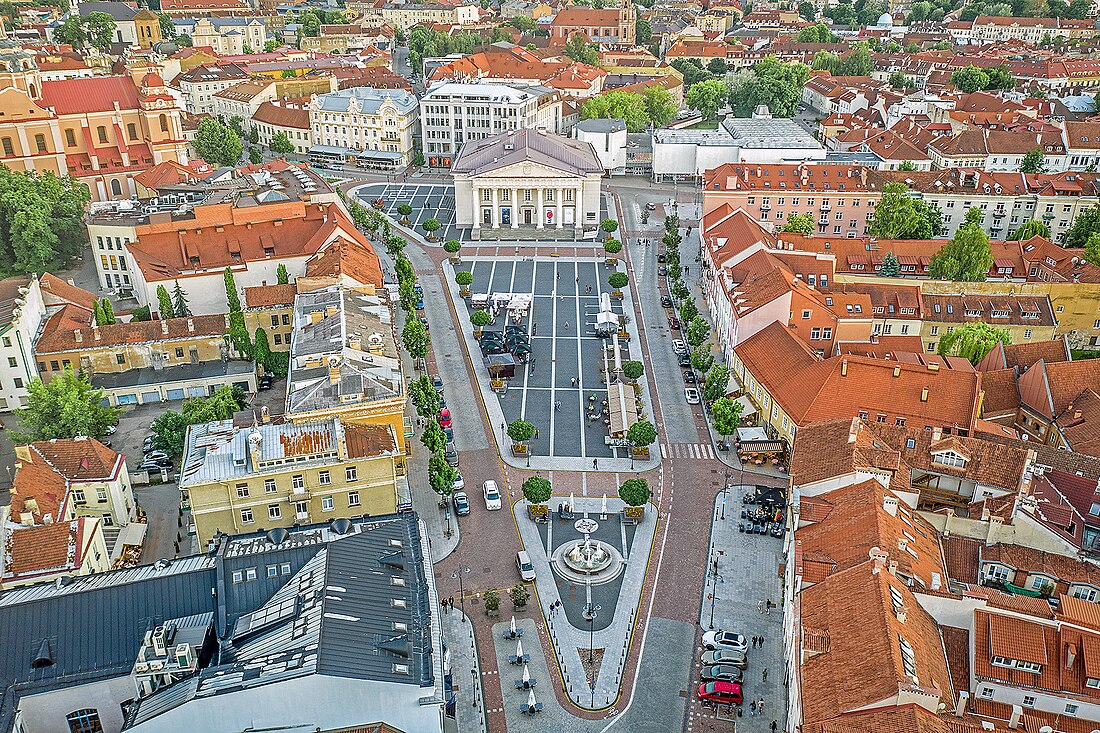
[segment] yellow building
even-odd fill
[[[967,323],[982,322],[1007,331],[1011,337],[1011,343],[1016,344],[1052,340],[1058,327],[1049,296],[1018,296],[961,294],[943,295],[923,294],[922,299],[921,337],[927,352],[936,353],[940,338]]]
[[[205,544],[217,533],[237,534],[328,521],[332,519],[392,513],[409,504],[408,484],[397,468],[402,460],[395,433],[388,425],[353,424],[332,418],[314,421],[237,427],[232,420],[190,426],[186,441],[180,487],[190,506],[199,542]]]

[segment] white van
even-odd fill
[[[500,510],[502,507],[502,500],[495,481],[491,480],[484,481],[483,490],[484,498],[487,510]]]

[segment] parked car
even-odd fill
[[[736,666],[730,665],[713,665],[708,667],[704,667],[701,672],[701,679],[706,680],[720,680],[739,683],[742,682],[742,670]]]
[[[444,388],[443,381],[439,375],[435,375],[432,379],[432,384],[435,389],[442,393]]]
[[[519,551],[516,556],[516,564],[520,574],[521,580],[526,582],[535,580],[536,575],[528,553],[525,551]]]
[[[661,297],[661,305],[664,307],[669,308],[673,307],[673,302],[671,298],[667,295]]]
[[[167,468],[171,465],[167,462],[151,461],[146,460],[139,464],[136,470],[139,472],[146,472],[155,473]]]
[[[265,374],[260,380],[258,386],[259,390],[270,390],[273,385],[274,379],[273,375]]]
[[[495,481],[491,480],[484,481],[483,492],[487,510],[500,510],[502,507],[502,500]]]
[[[106,435],[112,435],[116,432],[118,428],[117,424],[113,425],[109,425],[105,431]]]
[[[446,438],[447,442],[454,442],[454,436],[453,427],[447,427],[443,428],[443,432]]]
[[[691,362],[690,355],[686,352],[678,355],[678,364],[682,367],[691,367]]]
[[[704,666],[723,665],[732,665],[744,669],[747,667],[747,657],[745,652],[741,652],[725,649],[716,650],[704,652],[701,657],[701,662]]]
[[[447,464],[456,467],[459,465],[459,455],[456,450],[452,449],[445,451],[445,460]]]
[[[452,500],[455,512],[457,516],[466,516],[470,514],[471,508],[469,503],[468,496],[465,491],[457,491],[452,494]]]
[[[464,479],[460,471],[456,470],[456,477],[454,482],[452,486],[453,490],[459,490],[464,489]]]
[[[688,404],[694,405],[700,403],[700,395],[698,390],[693,387],[685,387],[685,396]]]
[[[442,428],[447,428],[452,427],[452,418],[448,408],[442,408],[438,417],[438,422]]]
[[[654,202],[648,202],[646,205],[646,209],[649,211],[655,211],[658,205]]]
[[[676,317],[669,317],[668,320],[669,326],[671,330],[681,330],[681,324],[680,320]]]
[[[665,265],[661,265],[658,269],[658,274],[661,276],[667,276],[668,272],[668,267]]]
[[[144,439],[143,446],[143,453],[146,454],[154,450],[154,437],[150,436]]]
[[[676,354],[687,354],[687,347],[684,341],[680,339],[673,339],[673,349]]]
[[[425,308],[424,301],[422,297],[419,297],[416,304],[416,310],[422,310]]]
[[[686,383],[692,384],[697,383],[697,378],[693,370],[685,370],[683,373],[683,378]]]
[[[741,705],[743,700],[741,687],[739,683],[723,681],[712,681],[701,684],[698,692],[700,699],[719,704],[730,704]]]
[[[429,322],[428,321],[427,317],[422,316],[420,319],[421,323],[425,326],[425,330],[430,330]]]
[[[155,461],[168,460],[168,456],[164,451],[158,450],[154,450],[145,454],[143,461]]]
[[[662,263],[666,262],[666,255],[664,251],[658,253],[656,258],[658,263]]]
[[[710,650],[722,649],[745,652],[748,648],[747,639],[743,635],[735,633],[718,630],[706,632],[703,636],[702,642],[705,647]]]

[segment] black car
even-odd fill
[[[269,390],[273,387],[274,377],[271,375],[264,375],[260,380],[258,386],[259,390]]]
[[[666,261],[666,256],[665,252],[661,251],[663,252],[658,253],[656,258],[658,263],[665,263]]]
[[[668,267],[664,265],[661,265],[658,270],[658,274],[661,276],[667,276],[668,272]]]
[[[701,680],[721,680],[739,683],[742,681],[742,670],[736,666],[729,664],[720,664],[704,667],[701,672]]]
[[[690,355],[686,352],[678,355],[678,364],[681,366],[686,367],[691,365]]]
[[[661,305],[664,307],[673,307],[673,302],[670,297],[666,295],[661,297]]]
[[[685,370],[683,373],[683,378],[686,383],[696,383],[697,379],[694,371],[690,370]]]

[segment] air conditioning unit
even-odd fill
[[[140,662],[135,665],[135,671],[139,673],[144,673],[149,671],[149,664],[145,662]]]
[[[161,660],[153,660],[149,662],[149,668],[154,671],[163,669],[165,663]]]

